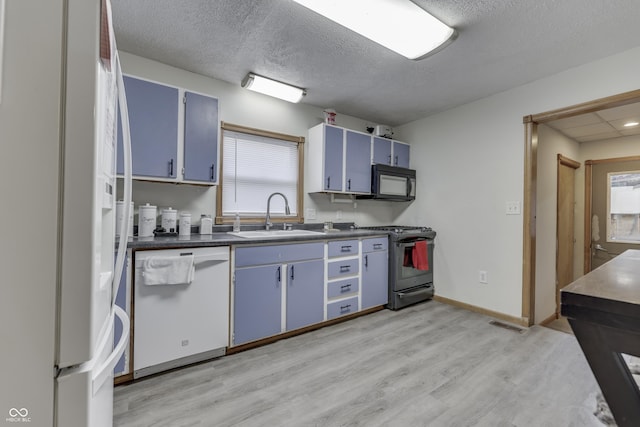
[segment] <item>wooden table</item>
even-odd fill
[[[621,354],[640,356],[640,250],[629,250],[570,284],[561,290],[561,313],[568,318],[570,324],[619,427],[632,426],[640,426],[640,391]]]

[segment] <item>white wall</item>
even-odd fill
[[[537,206],[536,263],[535,276],[535,322],[539,323],[555,313],[556,309],[556,258],[557,192],[557,153],[579,162],[580,157],[579,153],[580,147],[576,141],[545,125],[540,125],[538,129]],[[581,246],[574,245],[574,251],[581,252]],[[583,229],[574,227],[574,234]],[[577,188],[578,178],[576,173],[576,184],[573,191]]]
[[[221,121],[256,128],[293,135],[307,136],[308,129],[323,121],[323,108],[285,102],[241,88],[240,83],[232,84],[193,73],[121,51],[120,56],[124,73],[210,95],[218,98],[220,107],[219,116]],[[216,187],[209,187],[140,181],[133,184],[133,198],[136,210],[139,205],[148,202],[161,208],[170,206],[177,209],[190,211],[194,219],[203,213],[214,215]],[[383,224],[393,222],[391,202],[367,201],[358,201],[355,208],[353,204],[332,204],[327,195],[319,194],[310,195],[305,193],[304,207],[316,209],[317,218],[305,222],[322,222],[326,220],[355,222],[361,224]],[[363,132],[368,121],[338,113],[335,120],[337,125]],[[310,158],[305,152],[305,162],[321,161]],[[341,210],[341,219],[336,218]]]
[[[524,151],[524,137],[523,116],[552,110],[640,88],[640,47],[581,66],[396,128],[397,137],[412,144],[412,165],[419,171],[417,201],[399,215],[398,221],[427,223],[437,231],[435,269],[436,293],[442,296],[509,315],[520,316],[522,303],[522,216],[505,216],[505,201],[523,201]],[[478,270],[488,271],[488,284],[478,284]]]

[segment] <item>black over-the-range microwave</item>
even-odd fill
[[[372,175],[371,190],[371,195],[359,195],[358,198],[369,198],[381,200],[400,201],[411,201],[415,199],[416,189],[416,170],[380,164],[373,164],[371,171]]]

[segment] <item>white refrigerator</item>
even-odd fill
[[[113,341],[114,321],[122,322],[126,333],[129,321],[125,313],[114,305],[117,264],[123,265],[115,256],[115,198],[115,173],[117,78],[117,51],[110,23],[109,0],[0,0],[0,144],[5,158],[0,186],[3,203],[0,219],[3,228],[0,261],[0,384],[0,425],[79,427],[111,426],[113,415],[113,367],[126,344],[127,333],[118,344]],[[130,183],[126,183],[124,192],[130,194]]]

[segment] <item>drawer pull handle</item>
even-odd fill
[[[189,256],[194,254],[191,252],[183,252],[179,254],[181,255],[179,256]]]
[[[351,287],[351,284],[345,284],[347,285],[342,285],[341,288],[341,292],[346,292],[350,291]]]
[[[350,265],[342,265],[344,266],[340,266],[340,272],[345,272],[350,271]]]
[[[292,265],[291,268],[291,275],[290,277],[293,282],[294,278],[294,265]]]
[[[340,309],[341,312],[350,311],[351,305],[352,304],[348,304],[344,306],[341,306]]]
[[[352,247],[352,245],[343,245],[345,246],[341,246],[341,252],[350,252]]]
[[[365,261],[364,264],[365,267],[368,267],[368,255],[365,255],[364,260]]]
[[[277,282],[280,283],[281,281],[281,269],[280,265],[277,269]]]
[[[376,243],[373,245],[374,249],[380,249],[382,248],[382,244],[380,243]]]

